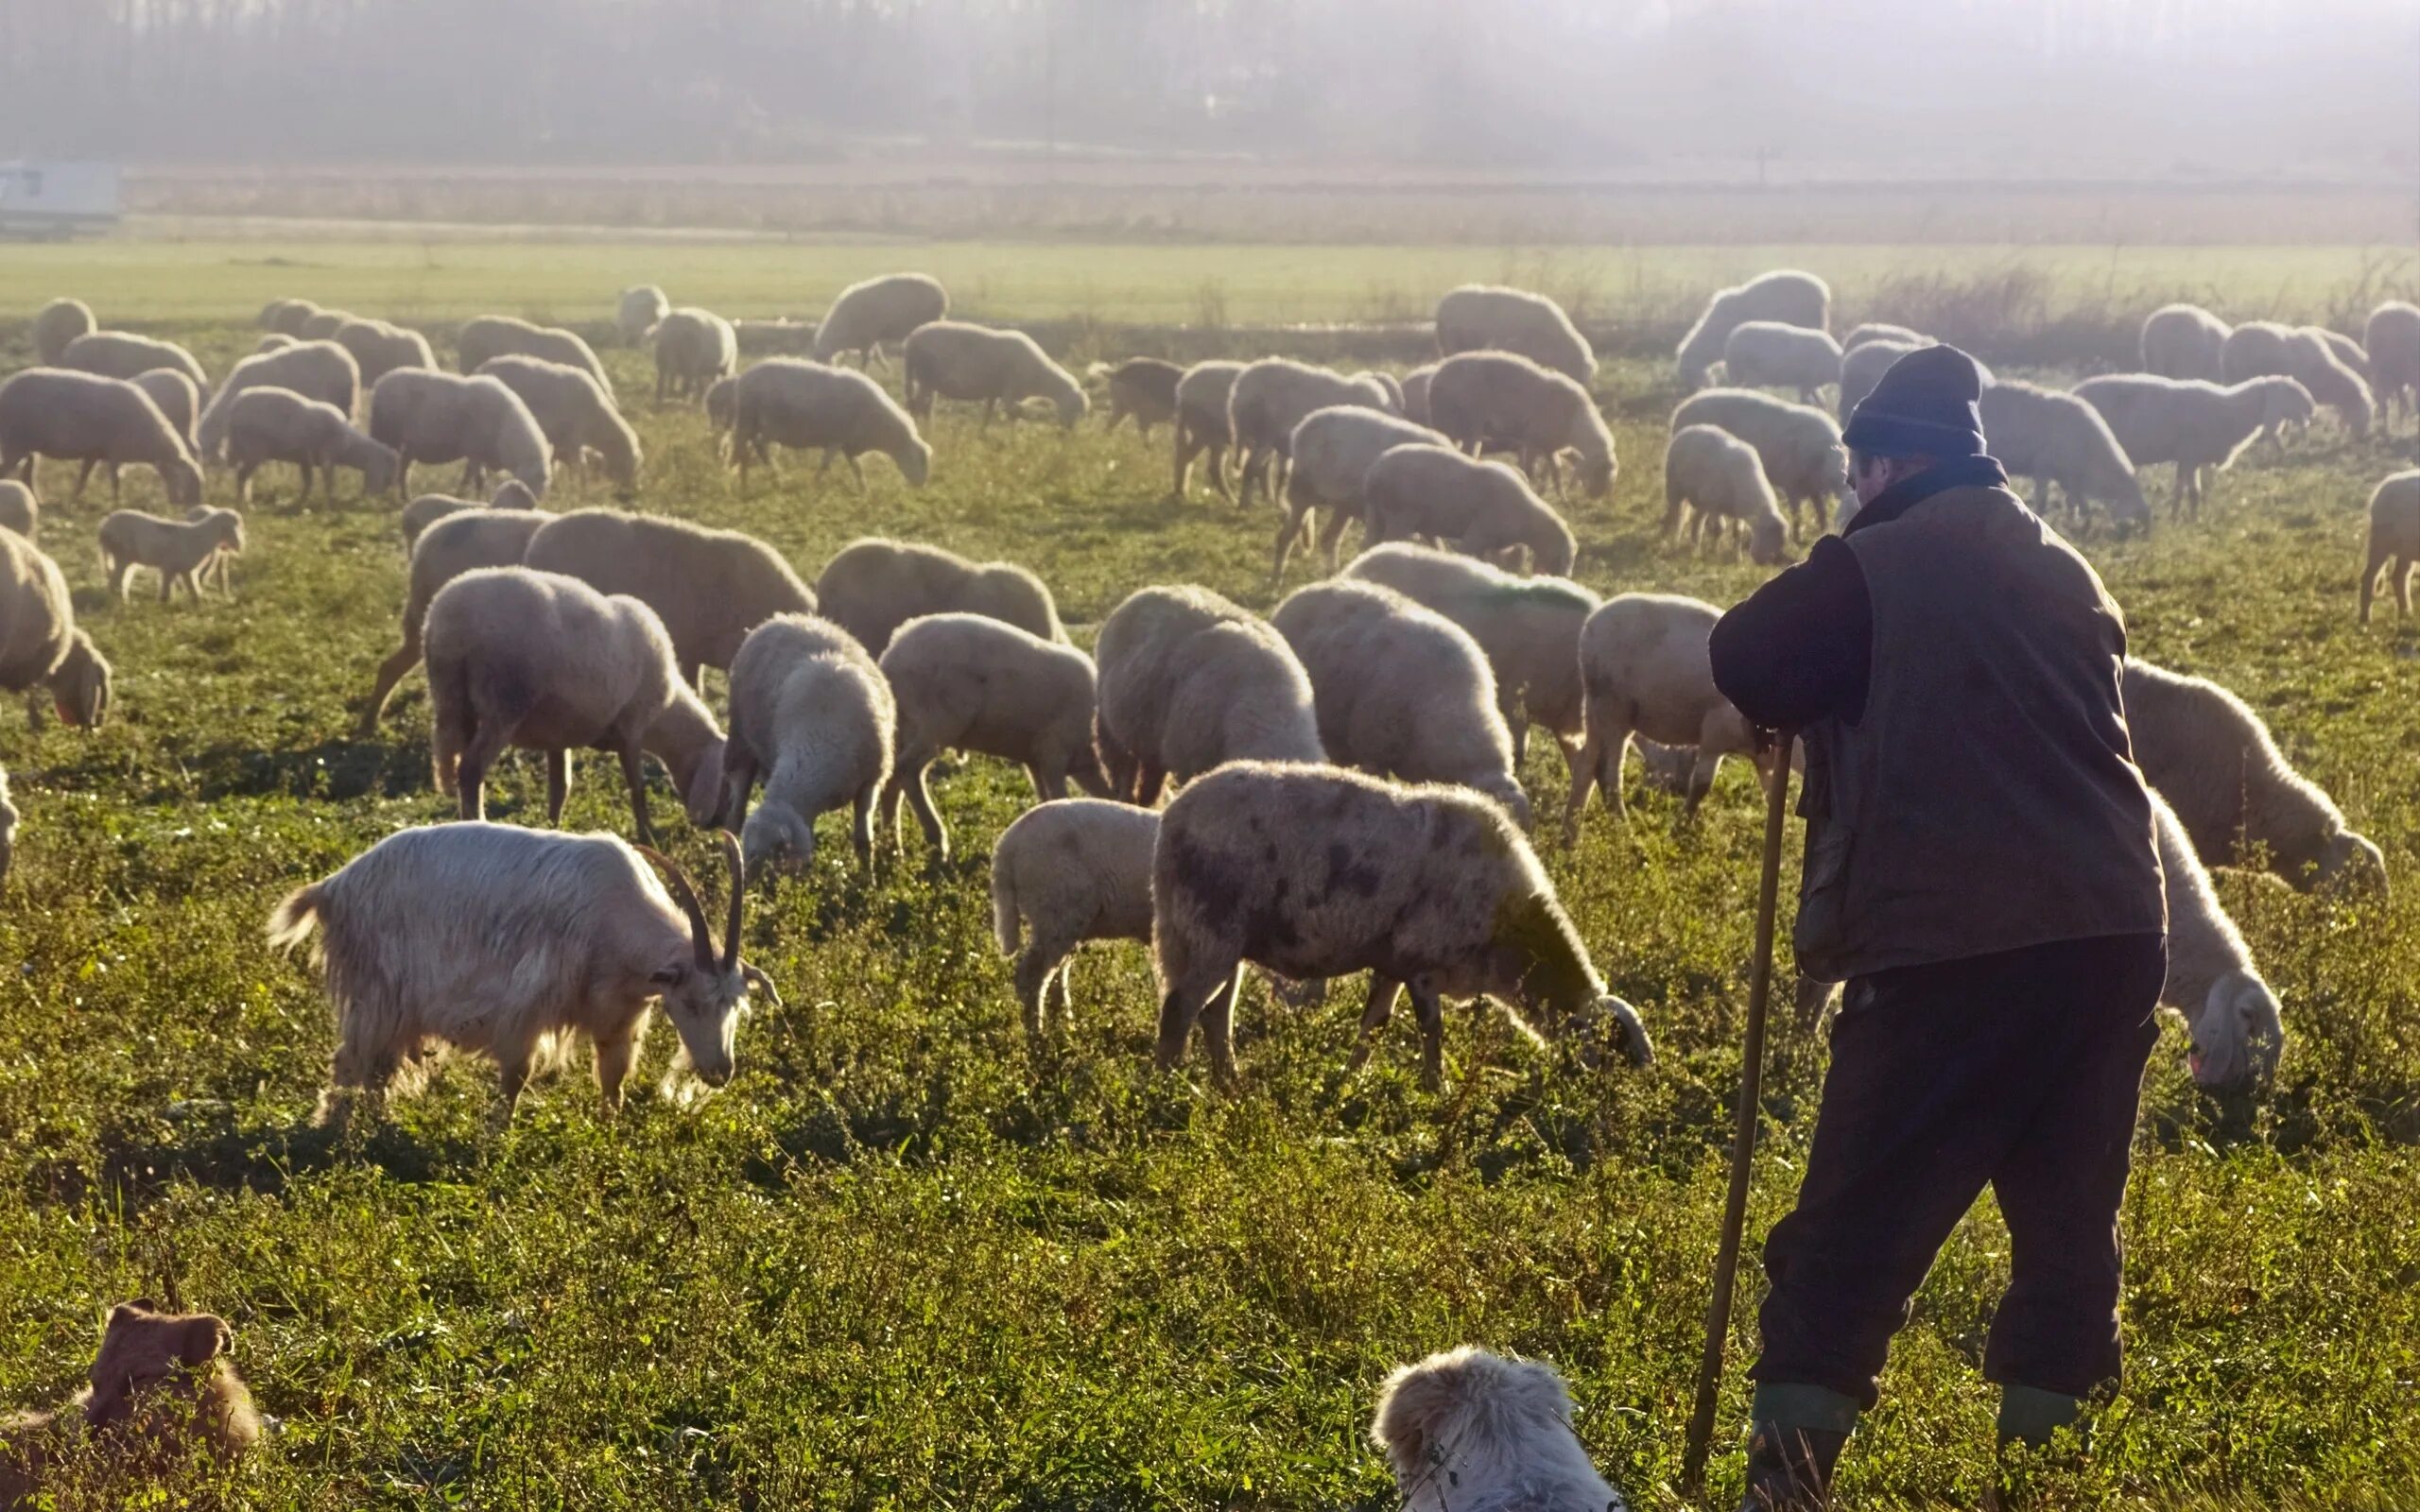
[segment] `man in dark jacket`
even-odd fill
[[[1806,744],[1806,860],[1793,944],[1803,972],[1848,985],[1797,1207],[1767,1237],[1747,1507],[1817,1505],[1858,1412],[1873,1405],[1888,1346],[1940,1246],[1988,1184],[2011,1230],[2013,1280],[1989,1331],[1984,1373],[2001,1387],[2002,1439],[2044,1443],[2118,1375],[2119,1207],[2165,959],[2165,906],[2147,792],[2133,761],[2120,694],[2124,621],[2088,563],[2018,500],[1983,445],[1978,367],[1956,348],[1933,347],[1905,355],[1857,409],[1844,434],[1861,508],[1844,529],[1720,619],[1711,644],[1716,684],[1758,727],[1801,729]]]

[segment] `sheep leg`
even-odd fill
[[[458,796],[458,817],[467,820],[484,820],[484,777],[505,747],[507,736],[501,720],[476,721],[462,741],[459,755],[455,765],[455,779]]]
[[[1623,771],[1634,728],[1626,724],[1607,731],[1609,737],[1598,750],[1597,786],[1607,807],[1617,821],[1626,821],[1627,816],[1622,785]]]
[[[861,869],[871,871],[873,865],[873,816],[874,802],[878,790],[876,785],[869,784],[856,795],[853,806],[852,839]],[[934,816],[934,823],[938,824],[938,816]]]
[[[176,575],[163,565],[157,569],[158,578],[158,602],[164,606],[171,601],[173,586]]]
[[[315,472],[312,462],[305,457],[298,463],[301,483],[294,503],[299,506],[309,500],[313,491]],[[333,493],[333,483],[331,478],[329,490]]]
[[[1137,805],[1148,808],[1157,805],[1168,777],[1167,768],[1146,757],[1138,763],[1134,800]]]
[[[71,490],[70,498],[72,502],[80,502],[90,476],[96,464],[96,459],[86,458],[81,463],[76,481]],[[30,474],[31,470],[29,464],[26,472]]]
[[[1345,509],[1332,509],[1320,537],[1320,542],[1329,573],[1333,576],[1339,569],[1341,540],[1348,527],[1353,524],[1355,516]]]
[[[1208,448],[1208,467],[1217,493],[1240,507],[1230,487],[1227,464],[1228,449],[1224,444],[1213,441]]]
[[[1413,1009],[1422,1036],[1422,1086],[1427,1090],[1434,1090],[1442,1083],[1442,1000],[1434,986],[1415,980],[1408,984]]]
[[[570,756],[568,748],[553,748],[544,753],[547,792],[547,823],[550,828],[559,828],[571,783]]]
[[[235,471],[236,494],[240,503],[248,506],[252,503],[251,490],[251,481],[257,467],[256,463],[247,462],[238,465]]]
[[[2415,565],[2420,565],[2413,558],[2407,557],[2399,559],[2395,565],[2394,589],[2399,619],[2408,618],[2411,611],[2411,585]]]
[[[2373,550],[2362,572],[2358,590],[2358,623],[2365,627],[2370,623],[2377,580],[2382,569],[2387,565],[2388,555],[2385,551]],[[2402,587],[2400,571],[2396,573],[2398,590]]]
[[[509,1125],[519,1097],[526,1087],[529,1074],[529,1057],[527,1050],[517,1049],[499,1056],[499,1090],[503,1106],[497,1123],[501,1125]]]
[[[1174,428],[1173,446],[1174,470],[1170,496],[1171,500],[1182,500],[1185,494],[1191,462],[1201,448],[1193,443],[1185,426],[1180,421]]]
[[[1719,770],[1721,755],[1709,742],[1703,739],[1689,775],[1684,809],[1685,816],[1693,816],[1710,790]]]
[[[846,459],[856,483],[857,496],[862,499],[868,495],[868,483],[859,457],[850,455]]]
[[[367,739],[373,735],[395,689],[403,678],[420,662],[419,626],[406,615],[404,645],[379,664],[367,706],[355,729],[355,739]]]
[[[932,865],[937,868],[948,860],[948,837],[946,829],[932,802],[927,786],[928,762],[919,764],[903,774],[894,776],[894,780],[913,810],[932,852]]]
[[[637,738],[633,735],[617,751],[631,799],[635,833],[641,844],[655,846],[656,840],[648,818],[642,749]],[[553,774],[550,769],[550,788]]]
[[[637,1028],[642,1020],[634,1020],[629,1027],[597,1039],[595,1045],[595,1074],[606,1117],[610,1119],[617,1114],[622,1103],[622,1088],[634,1061],[638,1045]]]
[[[1019,955],[1014,971],[1016,989],[1023,1008],[1025,1025],[1029,1038],[1040,1039],[1046,1031],[1046,1005],[1054,974],[1060,973],[1075,942],[1053,936],[1046,938],[1037,932]]]
[[[1281,524],[1274,546],[1270,582],[1272,588],[1282,581],[1284,568],[1296,541],[1305,531],[1310,510],[1308,507],[1289,499],[1287,515]]]
[[[748,802],[758,776],[758,767],[752,757],[743,752],[735,734],[726,747],[726,758],[723,775],[725,804],[721,818],[721,827],[735,832],[742,828]]]
[[[1360,1022],[1360,1036],[1345,1068],[1347,1075],[1357,1074],[1365,1064],[1376,1042],[1378,1032],[1390,1022],[1401,989],[1400,982],[1373,971],[1365,1001],[1365,1006]]]

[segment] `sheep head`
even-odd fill
[[[199,468],[189,457],[178,456],[160,465],[159,472],[172,505],[190,507],[201,501],[203,482]]]
[[[394,490],[401,469],[401,455],[395,449],[373,441],[365,450],[362,471],[364,495],[380,495]]]
[[[642,849],[640,852],[659,867],[686,918],[690,934],[687,951],[659,965],[649,978],[682,1041],[683,1059],[701,1080],[717,1088],[728,1082],[735,1066],[734,1040],[737,1016],[746,1006],[751,988],[762,990],[778,1008],[780,995],[761,971],[740,960],[739,946],[743,919],[745,874],[739,842],[727,832],[717,832],[729,876],[730,898],[723,940],[718,950],[696,890],[679,866],[656,851]]]
[[[910,488],[921,488],[928,479],[932,455],[932,445],[920,438],[911,438],[894,458],[904,478]]]
[[[2341,830],[2329,837],[2316,865],[2320,885],[2332,891],[2349,894],[2374,889],[2382,896],[2389,891],[2388,876],[2381,850],[2367,837],[2349,830]]]
[[[786,803],[769,798],[749,814],[740,834],[747,878],[752,879],[764,875],[768,869],[803,873],[812,863],[816,844],[811,823]]]
[[[1757,517],[1749,524],[1749,553],[1752,561],[1759,565],[1775,566],[1784,564],[1789,559],[1786,545],[1787,527],[1778,513]]]
[[[194,1372],[216,1362],[231,1339],[226,1323],[216,1315],[163,1314],[147,1298],[117,1305],[110,1314],[101,1348],[89,1374],[91,1388],[82,1400],[86,1424],[96,1429],[128,1419],[136,1408],[137,1399],[159,1388],[182,1385],[185,1397],[196,1397],[199,1382]]]
[[[75,631],[67,655],[46,679],[61,719],[79,728],[98,729],[105,721],[112,694],[112,669],[83,630]]]
[[[1543,1364],[1463,1347],[1398,1369],[1387,1381],[1369,1433],[1374,1446],[1384,1452],[1408,1505],[1420,1508],[1449,1505],[1446,1475],[1456,1452],[1476,1437],[1502,1439],[1510,1448],[1543,1444],[1550,1434],[1569,1440],[1572,1407],[1565,1385],[1553,1370]]]
[[[2193,1045],[2187,1061],[2196,1085],[2215,1093],[2268,1088],[2273,1077],[2285,1037],[2279,1006],[2274,994],[2260,978],[2247,971],[2229,971],[2210,987],[2200,1013],[2189,1021]]]
[[[1585,495],[1592,499],[1602,499],[1609,493],[1618,471],[1617,459],[1609,455],[1605,457],[1585,459],[1581,464],[1579,472],[1582,489]]]

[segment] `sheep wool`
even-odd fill
[[[1716,688],[1710,663],[1709,640],[1720,611],[1712,604],[1675,594],[1626,593],[1608,600],[1590,616],[1581,633],[1578,656],[1584,695],[1585,747],[1573,764],[1563,834],[1566,845],[1577,840],[1580,817],[1593,786],[1617,819],[1625,815],[1621,768],[1634,738],[1695,749],[1685,787],[1685,811],[1693,814],[1712,786],[1722,757],[1753,750],[1752,731],[1745,718]]]
[[[1015,987],[1028,1035],[1039,1039],[1046,1030],[1046,1004],[1055,1010],[1056,1027],[1064,1030],[1071,1012],[1066,961],[1084,941],[1124,939],[1149,943],[1152,927],[1151,872],[1161,819],[1157,812],[1118,802],[1088,799],[1063,799],[1040,804],[1018,817],[999,836],[992,851],[991,890],[995,937],[1003,955],[1014,957]]]
[[[1776,565],[1784,559],[1788,527],[1755,450],[1727,432],[1710,424],[1689,424],[1675,431],[1668,444],[1664,464],[1668,507],[1662,529],[1668,538],[1679,539],[1686,511],[1694,511],[1694,542],[1703,546],[1711,522],[1719,540],[1726,526],[1744,527],[1749,558],[1760,565]]]
[[[1583,385],[1593,381],[1598,367],[1594,351],[1559,303],[1545,295],[1505,286],[1466,285],[1451,290],[1441,299],[1434,314],[1440,357],[1470,351],[1492,350],[1516,353]]]
[[[1775,321],[1818,330],[1827,330],[1830,300],[1829,286],[1816,275],[1797,270],[1778,270],[1762,274],[1743,284],[1719,290],[1678,347],[1677,357],[1682,384],[1692,389],[1704,387],[1713,365],[1722,359],[1726,342],[1736,326],[1753,320]]]
[[[1128,596],[1103,620],[1095,646],[1098,694],[1096,736],[1099,758],[1113,795],[1145,806],[1154,804],[1170,777],[1181,784],[1231,760],[1325,761],[1309,678],[1282,636],[1248,611],[1206,589],[1188,586],[1144,588]]]
[[[812,354],[818,361],[830,361],[851,351],[857,352],[861,369],[883,362],[883,345],[904,343],[919,327],[945,318],[949,308],[948,293],[938,280],[923,273],[906,272],[879,276],[852,284],[836,296],[814,333]]]
[[[2411,580],[2415,563],[2420,563],[2420,470],[2394,473],[2379,483],[2368,502],[2365,558],[2359,588],[2358,608],[2360,624],[2369,624],[2372,603],[2381,573],[2386,575],[2395,600],[2399,619],[2408,618],[2411,610]]]

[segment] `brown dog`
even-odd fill
[[[112,1473],[157,1473],[188,1459],[197,1440],[222,1462],[244,1452],[259,1438],[260,1423],[248,1388],[224,1351],[232,1338],[225,1321],[211,1314],[161,1314],[147,1298],[113,1307],[88,1386],[65,1408],[0,1419],[0,1507],[12,1507],[39,1486],[53,1457],[67,1453],[106,1462]],[[71,1446],[70,1434],[86,1442]]]

